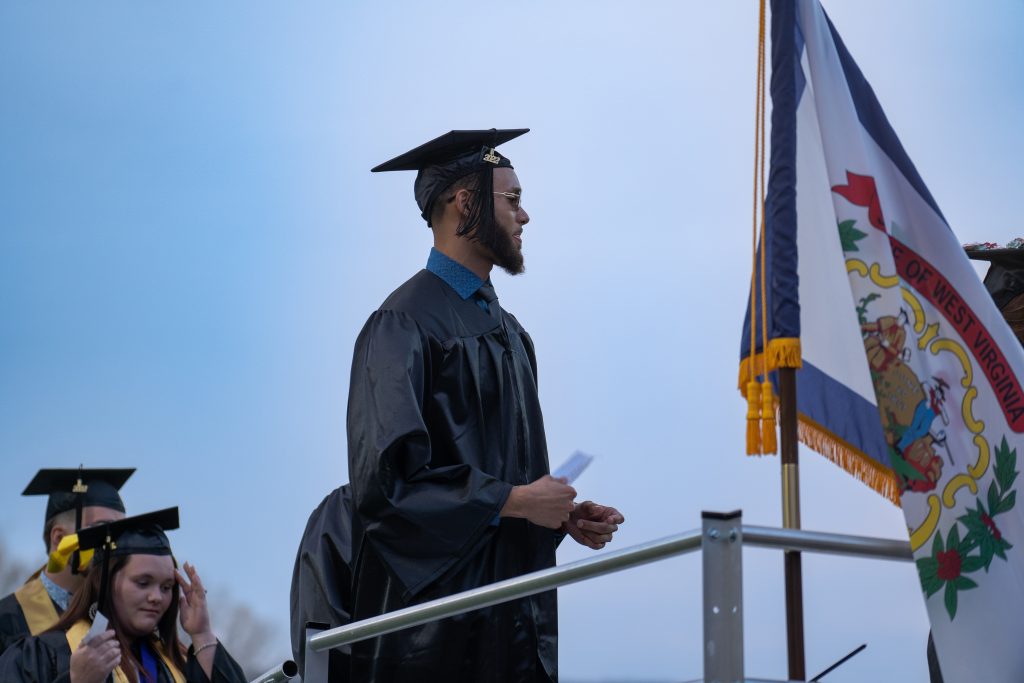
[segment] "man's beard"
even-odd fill
[[[495,265],[501,268],[510,275],[517,275],[525,272],[524,258],[520,247],[512,236],[498,226],[492,224],[491,229],[481,241],[490,251]]]

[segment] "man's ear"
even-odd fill
[[[61,525],[57,524],[51,528],[49,539],[51,553],[55,551],[64,537],[68,534],[67,530]]]
[[[471,192],[467,189],[458,189],[455,195],[455,205],[458,212],[463,218],[467,217],[469,214],[469,205]]]

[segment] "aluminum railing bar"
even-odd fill
[[[687,532],[585,560],[532,573],[325,631],[310,638],[308,646],[317,652],[485,607],[534,594],[587,579],[693,551],[701,546],[701,530],[692,530]],[[742,529],[744,545],[904,561],[912,561],[910,546],[906,541],[800,530],[743,525]]]
[[[251,683],[283,683],[291,679],[297,675],[298,671],[297,664],[291,660],[285,660],[282,664],[275,667],[255,678]]]
[[[845,555],[902,561],[911,561],[913,557],[909,542],[905,541],[802,530],[743,525],[742,530],[744,545],[789,550]]]
[[[546,591],[597,576],[623,570],[700,549],[702,530],[696,529],[687,532],[587,559],[531,573],[454,595],[434,600],[322,632],[310,638],[307,647],[318,652],[458,614]]]

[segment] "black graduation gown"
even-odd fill
[[[500,324],[471,299],[464,300],[437,276],[424,269],[396,290],[370,318],[356,341],[348,409],[349,468],[356,512],[353,522],[353,621],[553,566],[559,534],[521,519],[497,518],[513,486],[531,482],[549,472],[542,416],[538,400],[536,362],[531,338],[513,316],[503,311]],[[352,646],[352,681],[557,681],[557,608],[555,591],[411,628]]]
[[[350,622],[351,611],[352,508],[351,487],[347,484],[336,489],[325,498],[310,516],[295,561],[290,597],[291,635],[293,655],[301,672],[305,669],[305,637],[306,625],[311,622],[333,627],[344,625]],[[346,683],[349,679],[351,645],[329,650],[329,680],[333,683]]]
[[[31,629],[22,606],[15,592],[0,600],[0,654],[22,639],[31,635]],[[62,609],[48,597],[44,597],[52,608],[52,621],[49,622],[50,626],[57,621]],[[29,581],[18,590],[24,590],[30,583],[39,581],[37,572]],[[43,586],[36,586],[42,596]],[[37,627],[37,631],[46,630]]]
[[[0,600],[0,654],[19,641],[30,634],[28,625],[23,611],[13,593]]]
[[[71,650],[63,631],[49,631],[38,636],[28,637],[10,648],[0,658],[0,680],[4,683],[69,683]],[[187,683],[247,683],[247,679],[239,666],[221,644],[216,649],[212,678],[208,678],[190,649],[184,674]],[[158,683],[175,683],[163,663],[159,662]],[[115,677],[109,676],[107,682],[113,681]]]

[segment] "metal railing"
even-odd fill
[[[701,545],[701,533],[699,529],[684,533],[596,557],[542,570],[395,611],[319,633],[308,640],[307,652],[321,652],[347,644],[504,602],[528,596],[584,580],[698,550]]]
[[[283,663],[271,669],[254,679],[251,683],[282,683],[291,679],[298,674],[298,668],[296,663],[291,660],[285,660]]]
[[[746,545],[785,550],[854,556],[901,561],[912,561],[913,557],[909,542],[889,539],[780,528],[742,525],[743,541]]]
[[[326,652],[337,647],[553,589],[588,579],[704,549],[705,641],[729,642],[737,646],[710,648],[719,653],[718,661],[705,661],[705,680],[742,680],[742,546],[746,545],[768,548],[902,561],[912,561],[909,541],[779,528],[742,525],[739,511],[732,513],[704,513],[702,528],[514,578],[391,612],[372,618],[318,632],[307,631],[304,683],[320,683],[320,675],[310,676],[311,670],[326,671]],[[252,683],[267,683],[284,679],[259,678]]]

